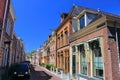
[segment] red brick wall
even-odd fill
[[[0,19],[3,19],[4,10],[5,8],[5,4],[6,0],[0,0]]]
[[[120,75],[118,71],[118,56],[115,43],[113,40],[108,40],[108,31],[107,27],[105,27],[101,29],[85,36],[80,38],[80,39],[77,40],[71,43],[71,45],[74,45],[82,42],[86,42],[88,40],[99,36],[103,38],[103,46],[104,44],[103,48],[104,52],[103,50],[103,57],[104,63],[103,61],[104,67],[104,80],[120,80]],[[88,76],[92,75],[90,74],[91,72],[90,65],[88,65],[89,69],[88,67],[89,72],[88,70]],[[78,68],[78,65],[77,66]]]
[[[114,39],[109,39],[108,42],[109,46],[109,50],[111,59],[111,64],[112,68],[111,66],[112,70],[112,76],[113,76],[111,80],[120,80],[120,75],[119,68],[118,64],[119,66],[118,61],[118,55],[117,50],[116,43]]]
[[[3,14],[4,14],[4,9],[5,9],[5,2],[6,0],[0,0],[0,25],[2,25],[3,17],[4,16]],[[3,52],[2,44],[3,45],[2,43],[0,44],[0,67],[1,67],[1,63],[2,63],[2,52]],[[0,38],[0,41],[1,41],[1,38]],[[1,28],[2,26],[0,26]],[[0,35],[2,35],[0,34]],[[2,36],[1,36],[2,37]]]

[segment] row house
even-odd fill
[[[13,8],[12,4],[10,0],[1,0],[5,3],[2,4],[5,4],[3,11],[2,27],[1,35],[0,44],[0,50],[1,58],[0,62],[2,67],[9,66],[11,65],[12,49],[12,45],[13,41],[12,42],[13,35],[14,23],[16,18]]]
[[[56,34],[54,30],[52,33],[52,35],[49,35],[48,39],[40,49],[40,55],[39,53],[40,58],[38,59],[40,59],[40,63],[49,64],[54,64],[52,65],[56,66]]]
[[[43,55],[42,57],[43,53],[43,47],[40,48],[39,60],[40,63],[43,63]]]
[[[39,65],[39,55],[40,51],[38,49],[34,54],[33,52],[32,58],[33,64]]]
[[[47,42],[47,64],[54,64],[52,65],[56,66],[56,34],[53,30],[52,35],[49,35],[49,38]]]
[[[120,80],[120,16],[113,14],[105,12],[99,10],[95,10],[88,8],[87,8],[80,6],[73,6],[69,13],[63,13],[61,16],[61,22],[57,29],[56,30],[56,53],[55,51],[56,57],[56,68],[59,68],[64,70],[64,73],[70,73],[70,75],[77,77],[81,80]],[[40,58],[42,59],[40,61],[46,64],[48,63],[52,63],[51,57],[51,53],[53,53],[51,49],[52,45],[51,40],[53,39],[49,38],[49,40],[43,45]]]
[[[41,57],[42,61],[41,59],[42,63],[47,64],[47,52],[46,48],[47,44],[47,41],[45,41],[41,49],[41,53],[42,53]]]
[[[25,53],[23,40],[19,37],[17,37],[17,41],[16,50],[17,51],[16,54],[16,63],[19,63],[25,61]]]
[[[120,80],[120,72],[119,74],[120,68],[120,28],[120,16],[100,11],[101,10],[93,10],[91,9],[78,6],[73,6],[71,14],[73,15],[72,22],[72,34],[71,34],[69,39],[70,41],[70,74],[76,75],[82,78],[79,78],[85,80],[91,79],[89,80]]]
[[[0,68],[3,67],[3,68],[7,66],[8,67],[12,65],[15,61],[14,54],[15,56],[15,52],[17,52],[17,50],[15,51],[14,49],[16,42],[14,42],[14,40],[16,41],[14,38],[14,23],[16,19],[16,16],[14,12],[13,6],[11,0],[0,0]]]
[[[13,37],[13,41],[12,52],[12,64],[13,64],[25,61],[25,57],[26,57],[24,48],[24,44],[22,40],[18,37],[17,37],[15,33],[14,33]]]
[[[72,18],[67,14],[69,13],[63,13],[61,16],[61,22],[60,26],[56,29],[57,43],[57,57],[56,55],[57,61],[57,68],[63,69],[65,73],[68,73],[69,71],[69,66],[70,68],[69,63],[70,65],[69,60],[70,56],[69,58],[70,53],[68,52],[70,52],[69,49],[70,45],[69,44],[69,37],[71,33],[71,20]]]

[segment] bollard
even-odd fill
[[[61,78],[63,78],[63,70],[61,70]]]
[[[58,68],[56,68],[56,74],[58,74]]]
[[[52,67],[50,67],[50,71],[52,72]]]
[[[68,73],[68,75],[67,80],[70,80],[70,73]]]

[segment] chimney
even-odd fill
[[[51,35],[49,35],[48,37],[50,40],[51,36]]]
[[[62,23],[64,19],[68,16],[68,13],[62,13],[61,16],[61,23]]]

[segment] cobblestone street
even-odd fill
[[[35,65],[31,65],[31,80],[62,80],[62,79],[53,74],[45,69],[45,68]]]

